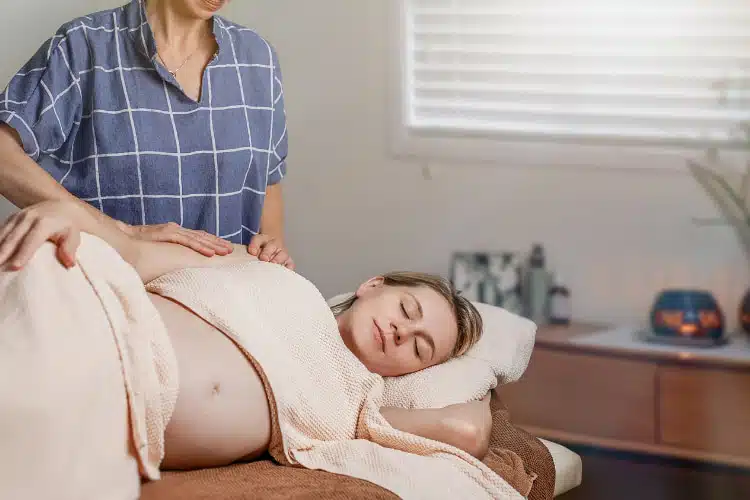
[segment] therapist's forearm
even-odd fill
[[[61,206],[80,231],[98,237],[106,242],[118,252],[122,258],[132,266],[145,284],[162,275],[176,270],[193,267],[206,267],[219,266],[229,262],[245,262],[254,258],[245,252],[234,252],[225,256],[206,257],[182,245],[164,242],[147,241],[135,238],[128,234],[109,224],[102,223],[98,218],[94,217],[80,204],[67,203]]]
[[[93,207],[75,197],[57,182],[24,152],[16,132],[10,127],[4,124],[0,124],[0,194],[16,206],[22,209],[44,201],[69,201],[79,205],[88,212],[89,216],[94,218],[102,224],[110,225],[114,228],[119,227],[115,221]]]
[[[260,233],[271,236],[280,241],[284,242],[284,212],[282,190],[281,182],[267,187],[260,223]]]

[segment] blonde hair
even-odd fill
[[[424,273],[410,272],[393,272],[382,275],[384,285],[395,287],[427,287],[435,291],[447,301],[451,308],[456,319],[458,333],[456,343],[450,357],[454,358],[464,354],[479,341],[483,330],[483,323],[481,315],[471,301],[460,295],[450,282],[438,276]],[[332,311],[336,316],[348,310],[357,301],[357,296],[353,295],[342,302],[331,307]]]

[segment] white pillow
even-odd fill
[[[537,327],[534,322],[499,307],[473,302],[483,319],[483,333],[479,341],[465,355],[421,371],[403,376],[385,378],[384,406],[391,406],[407,408],[437,408],[482,398],[499,384],[518,381],[526,370],[534,344]],[[329,305],[339,304],[353,295],[342,294],[328,300]]]

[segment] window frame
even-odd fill
[[[388,128],[390,155],[397,159],[428,163],[472,165],[485,164],[512,167],[560,167],[629,170],[688,172],[686,160],[703,157],[712,146],[707,143],[693,142],[685,143],[655,140],[650,141],[610,138],[578,138],[545,134],[503,133],[441,129],[414,128],[409,125],[409,65],[410,52],[408,28],[407,0],[388,0],[388,20],[392,30],[387,37],[388,85]],[[728,146],[720,149],[723,157],[734,163],[746,161],[750,148]]]

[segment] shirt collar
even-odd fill
[[[124,15],[124,24],[128,32],[140,50],[153,62],[157,56],[156,43],[152,30],[148,22],[146,14],[145,0],[133,0],[123,7]],[[212,18],[212,30],[218,45],[218,52],[221,52],[225,33],[218,16],[214,15]]]

